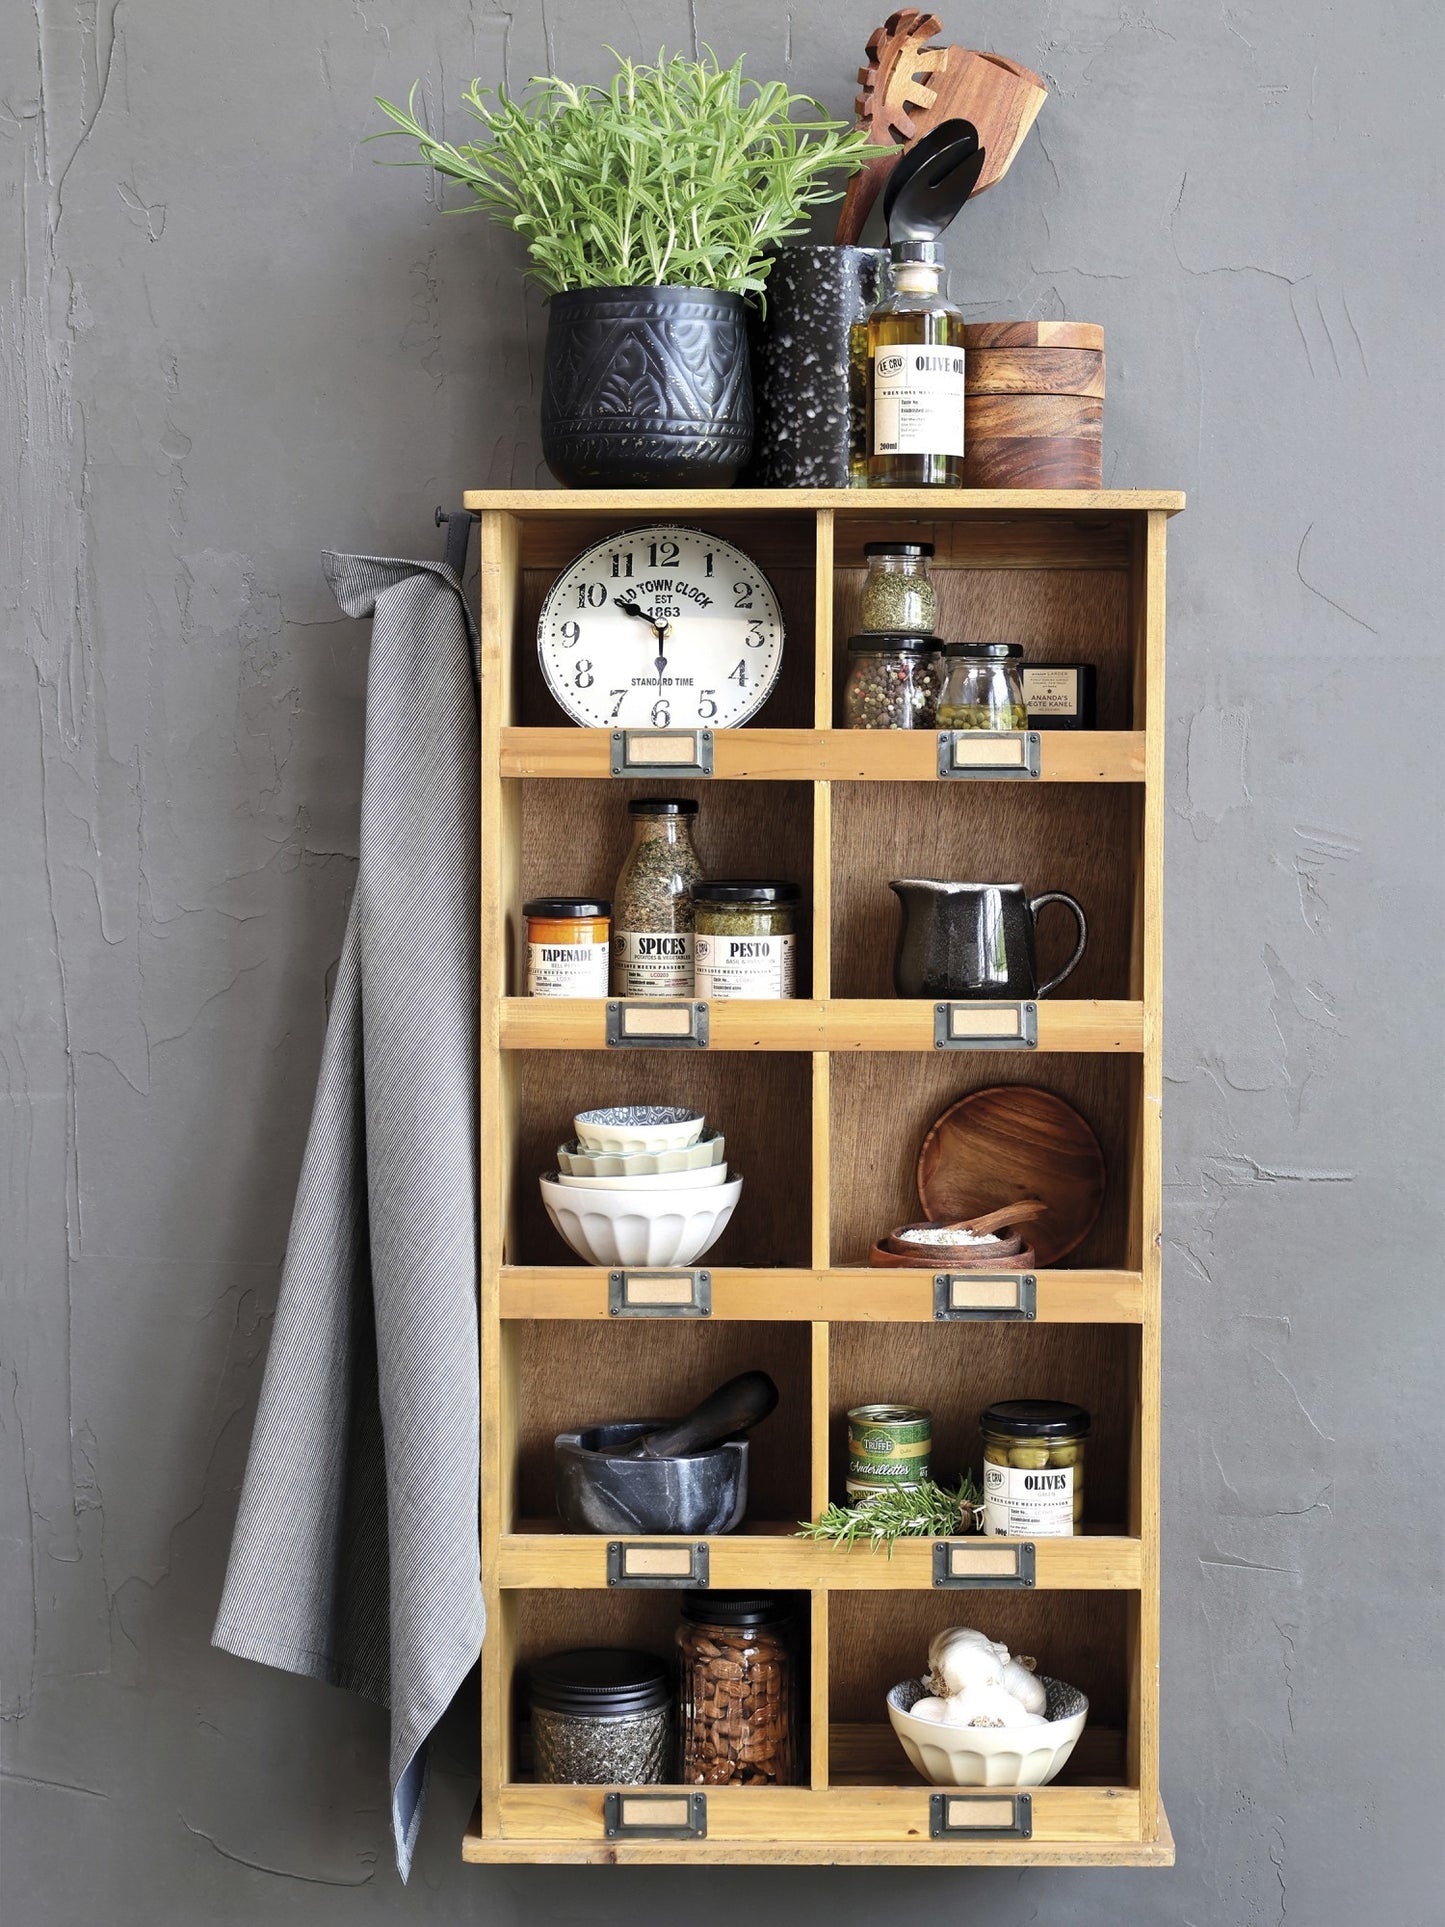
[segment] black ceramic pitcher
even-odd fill
[[[1030,899],[1021,884],[980,884],[906,878],[889,883],[901,903],[901,924],[893,971],[897,995],[912,998],[1030,1000],[1047,995],[1073,971],[1083,955],[1087,938],[1086,918],[1078,902],[1063,892],[1048,892]],[[1043,984],[1037,982],[1034,924],[1038,909],[1052,901],[1067,905],[1077,920],[1079,941],[1064,968]]]

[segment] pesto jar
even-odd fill
[[[998,1402],[979,1415],[984,1449],[984,1533],[994,1536],[1031,1539],[1048,1536],[1072,1536],[1080,1530],[1083,1516],[1085,1443],[1090,1431],[1090,1415],[1077,1405],[1051,1400],[1024,1399]]]
[[[1010,643],[948,643],[944,649],[944,678],[937,711],[938,728],[949,730],[1023,731],[1029,727],[1022,680],[1022,646]]]
[[[788,881],[703,881],[693,888],[693,906],[695,921],[695,995],[699,1000],[786,999],[796,995],[796,926],[801,889]]]

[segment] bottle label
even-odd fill
[[[545,997],[604,997],[608,994],[609,946],[607,941],[580,944],[530,943],[527,947],[527,995]]]
[[[996,1464],[986,1459],[984,1465],[984,1531],[987,1535],[1026,1538],[1074,1535],[1074,1466],[1032,1470]]]
[[[614,952],[616,963],[617,995],[634,998],[692,998],[694,994],[694,939],[692,933],[614,932]]]
[[[873,362],[873,455],[963,456],[965,449],[965,350],[960,347],[909,345],[877,349]]]
[[[788,999],[795,994],[795,938],[791,935],[755,936],[699,935],[696,939],[695,995],[698,999],[712,1001],[736,999]]]

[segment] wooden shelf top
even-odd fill
[[[934,1323],[933,1270],[856,1266],[827,1269],[710,1268],[711,1320],[816,1323]],[[500,1274],[500,1316],[508,1320],[572,1320],[609,1318],[609,1270],[581,1266],[504,1266]],[[1036,1270],[1036,1323],[1141,1324],[1144,1299],[1142,1274],[1134,1270]]]
[[[938,781],[938,742],[936,732],[745,728],[713,731],[714,780],[837,781]],[[948,780],[971,782],[1142,783],[1146,774],[1146,740],[1144,731],[1041,731],[1041,775],[1036,779],[993,773]],[[611,731],[576,727],[504,726],[501,731],[500,774],[510,778],[609,779],[612,774]]]
[[[934,1005],[928,1000],[797,999],[713,1002],[709,1007],[709,1049],[725,1051],[858,1052],[934,1051]],[[1053,1052],[1140,1053],[1144,1045],[1144,1008],[1140,1002],[1064,999],[1037,1002],[1038,1046],[1008,1051],[1009,1060]],[[606,1050],[606,999],[508,997],[501,1005],[500,1040],[503,1050]]]
[[[731,489],[704,491],[646,490],[569,490],[559,489],[479,489],[465,491],[462,502],[467,509],[533,515],[594,515],[600,511],[629,515],[814,512],[827,509],[841,514],[1009,512],[1093,513],[1162,512],[1170,516],[1183,510],[1186,496],[1180,491],[1117,489],[1053,490],[837,489]]]

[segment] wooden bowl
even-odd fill
[[[909,1257],[890,1252],[883,1243],[875,1243],[871,1248],[869,1262],[871,1267],[921,1269],[933,1272],[961,1272],[971,1270],[1008,1272],[1038,1269],[1038,1261],[1034,1247],[1024,1247],[1008,1258],[985,1265],[980,1263],[941,1262],[937,1257]]]
[[[951,1222],[972,1218],[1025,1197],[1042,1199],[1048,1210],[1029,1225],[1028,1234],[1040,1266],[1047,1268],[1082,1245],[1098,1219],[1104,1198],[1106,1170],[1098,1139],[1084,1118],[1060,1097],[1033,1086],[989,1087],[969,1094],[942,1113],[923,1140],[916,1169],[920,1201],[928,1220]]]

